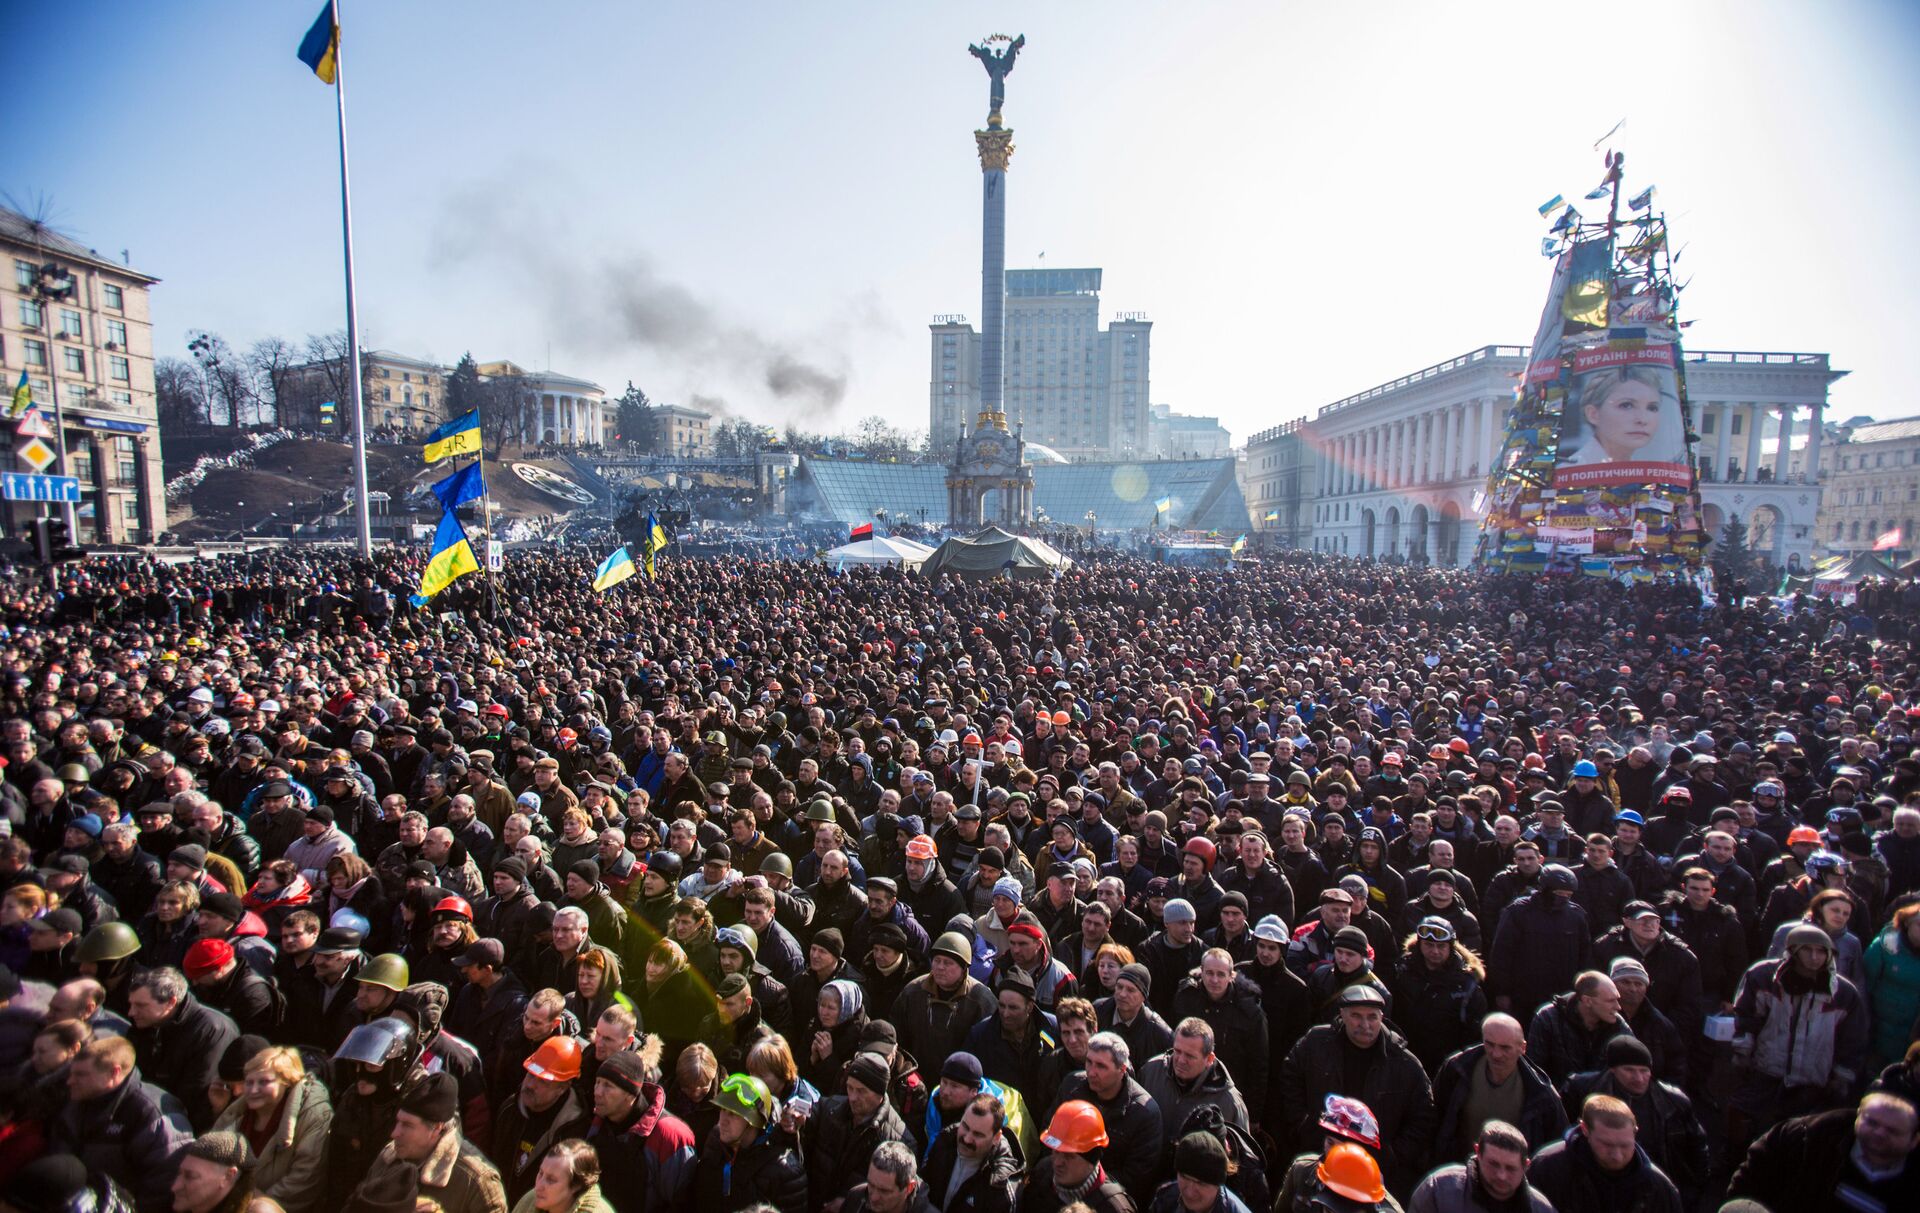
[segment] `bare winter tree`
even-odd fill
[[[227,425],[236,429],[244,425],[256,399],[251,368],[247,359],[234,350],[221,335],[202,331],[194,334],[189,340],[188,348],[199,368],[212,413]]]
[[[300,359],[297,350],[283,338],[269,336],[256,341],[247,353],[247,361],[254,380],[253,389],[256,402],[256,423],[280,425],[287,423],[290,413],[287,407],[296,377],[291,372]],[[263,415],[270,410],[272,418]]]
[[[210,426],[200,369],[196,364],[180,358],[164,357],[155,362],[155,381],[158,424],[162,433],[187,433],[199,431]]]

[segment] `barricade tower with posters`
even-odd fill
[[[1574,205],[1557,196],[1539,209],[1554,220],[1541,251],[1555,260],[1550,291],[1516,394],[1504,440],[1490,468],[1477,558],[1482,567],[1519,573],[1573,575],[1634,581],[1697,573],[1707,545],[1692,447],[1698,439],[1687,393],[1671,248],[1667,222],[1650,185],[1622,203],[1624,155],[1608,151],[1604,180],[1584,198],[1607,205],[1605,218],[1588,223]]]

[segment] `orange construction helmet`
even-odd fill
[[[1366,1202],[1380,1202],[1386,1197],[1378,1163],[1364,1147],[1350,1142],[1339,1142],[1328,1149],[1316,1167],[1316,1176],[1326,1188],[1351,1200]]]
[[[1106,1147],[1110,1142],[1100,1111],[1090,1102],[1079,1100],[1064,1102],[1056,1111],[1040,1141],[1050,1149],[1057,1152],[1081,1154]]]
[[[938,857],[937,844],[931,836],[922,834],[910,839],[905,848],[905,858],[917,860],[931,860]]]
[[[1788,834],[1788,846],[1803,843],[1819,846],[1822,840],[1819,831],[1810,826],[1801,825],[1793,828]]]
[[[576,1080],[581,1072],[582,1047],[579,1039],[567,1033],[559,1033],[542,1042],[523,1064],[523,1068],[534,1077],[550,1081],[569,1082]]]

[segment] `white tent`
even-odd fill
[[[911,540],[893,536],[874,536],[837,547],[824,553],[823,558],[837,570],[845,567],[882,565],[916,569],[933,553],[934,549]]]

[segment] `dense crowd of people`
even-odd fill
[[[658,576],[593,594],[591,555],[528,552],[412,607],[420,556],[285,550],[177,565],[99,558],[0,585],[0,1210],[216,1213],[733,1213],[1134,1213],[1920,1210],[1920,663],[1904,596],[1861,609],[1817,599],[1713,601],[1692,585],[1520,579],[1289,554],[1230,572],[1179,568],[1092,550],[1057,579],[961,581],[763,559],[661,559]]]

